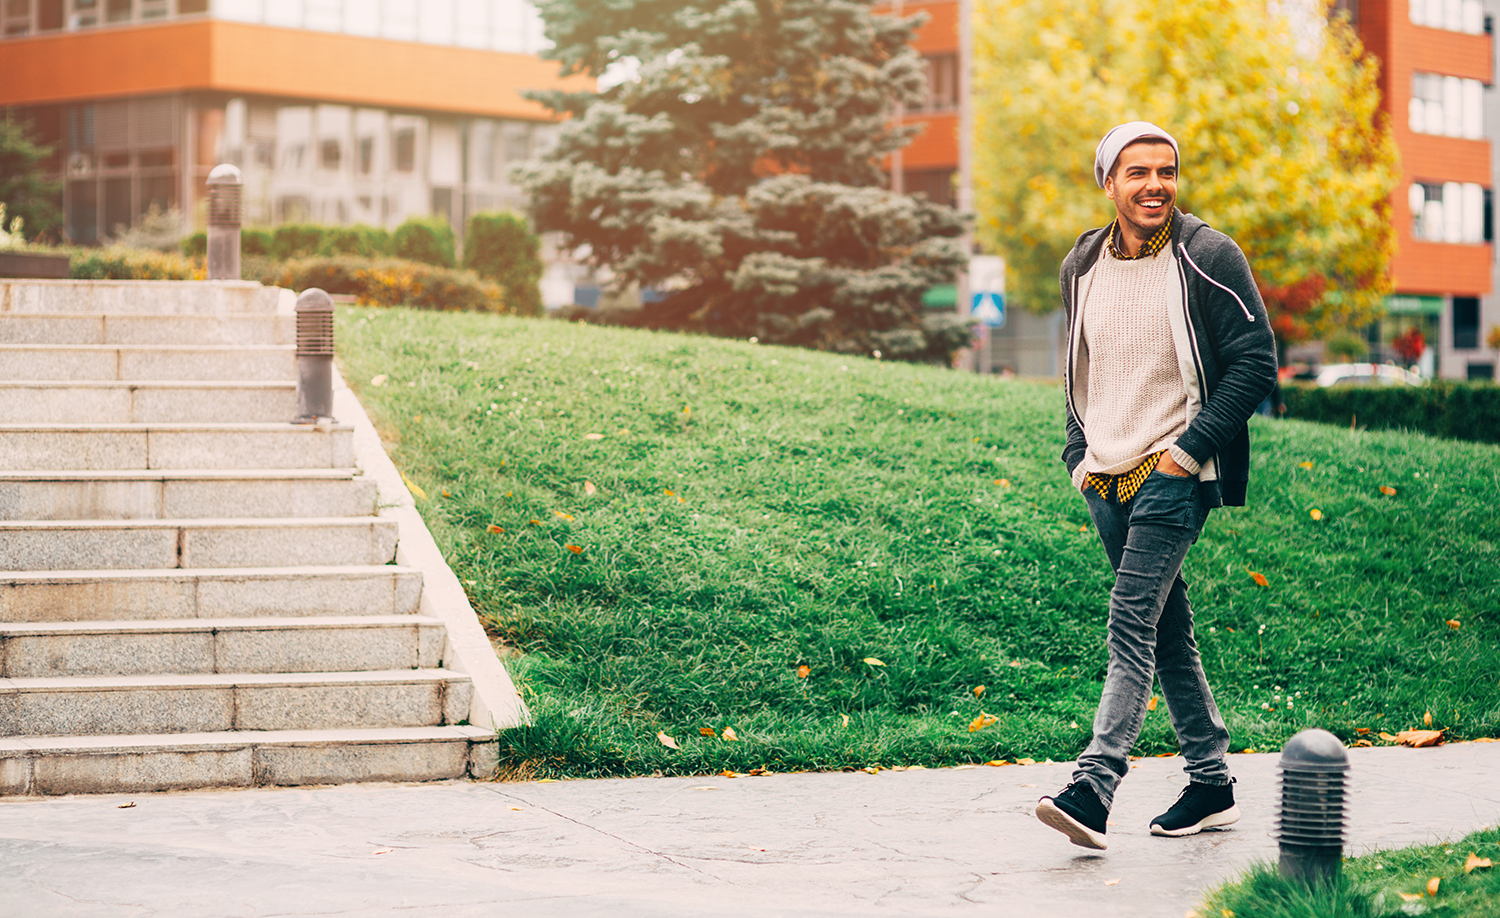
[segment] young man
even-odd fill
[[[1112,128],[1095,150],[1094,177],[1117,210],[1111,225],[1083,233],[1061,267],[1062,297],[1069,321],[1069,353],[1065,374],[1067,441],[1063,456],[1075,486],[1082,491],[1116,578],[1109,600],[1107,675],[1089,746],[1078,760],[1072,784],[1037,805],[1036,816],[1084,848],[1105,849],[1106,819],[1146,713],[1154,677],[1159,680],[1191,781],[1173,806],[1150,824],[1152,835],[1184,836],[1239,820],[1226,760],[1229,738],[1200,664],[1181,565],[1212,508],[1245,504],[1249,464],[1248,419],[1275,384],[1277,363],[1272,332],[1246,259],[1232,239],[1175,208],[1179,160],[1177,143],[1167,132],[1145,121]]]

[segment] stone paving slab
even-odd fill
[[[396,916],[745,916],[946,915],[1177,918],[1198,903],[1203,889],[1235,875],[1253,861],[1275,859],[1276,755],[1236,755],[1231,760],[1245,817],[1236,827],[1181,840],[1150,837],[1146,822],[1169,804],[1183,783],[1180,759],[1143,759],[1119,792],[1107,853],[1077,849],[1030,816],[1037,796],[1059,789],[1072,768],[1066,764],[894,772],[488,784],[373,785],[0,800],[0,901],[8,918],[135,916]],[[1460,744],[1431,749],[1353,749],[1351,853],[1454,838],[1500,821],[1500,744]]]

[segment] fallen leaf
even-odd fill
[[[370,379],[370,385],[377,387],[384,386],[389,377],[385,374],[379,374]]]
[[[1248,571],[1248,572],[1256,584],[1262,587],[1268,587],[1268,579],[1261,573],[1253,571]]]
[[[722,734],[723,739],[730,741],[738,741],[738,737],[735,731],[732,727],[727,727],[723,729]]]
[[[768,849],[765,848],[752,846],[747,846],[748,850],[760,852],[764,852]]]
[[[867,657],[862,660],[865,663],[872,666],[878,666],[883,667],[887,665],[877,658],[871,657]]]
[[[405,472],[401,472],[401,478],[416,499],[422,500],[426,500],[427,496],[424,490],[417,485],[407,476]]]
[[[1310,509],[1310,515],[1312,519],[1316,521],[1321,520],[1323,515],[1321,510],[1316,508]]]
[[[1425,712],[1423,720],[1424,724],[1429,727],[1432,726],[1433,720],[1430,710]]]
[[[690,789],[698,791],[709,791],[718,790],[717,786],[695,786]]]
[[[1356,734],[1363,735],[1370,733],[1370,728],[1360,727],[1355,730]]]
[[[1437,877],[1433,877],[1429,881],[1426,887],[1426,891],[1429,896],[1436,897],[1440,888],[1441,878]]]
[[[599,433],[590,433],[585,435],[585,439],[590,440],[600,440],[604,439],[604,435]]]
[[[751,776],[769,776],[774,774],[773,770],[763,767],[759,767],[747,772]]]
[[[1490,858],[1479,858],[1476,853],[1471,852],[1468,857],[1464,866],[1464,870],[1466,874],[1470,873],[1474,870],[1480,868],[1492,868],[1492,862]]]
[[[1447,732],[1445,728],[1438,730],[1409,730],[1400,732],[1390,739],[1395,742],[1415,748],[1419,748],[1440,745],[1443,741],[1443,734]],[[1387,738],[1387,734],[1381,734],[1382,738]]]
[[[1158,704],[1158,696],[1152,696],[1148,702],[1147,707],[1147,711],[1156,711]]]
[[[664,489],[665,495],[670,496],[675,496],[673,491],[669,489]]]
[[[585,480],[584,489],[586,496],[592,496],[597,493],[597,489],[595,485]]]
[[[981,697],[987,688],[983,685],[973,687],[972,692],[976,698]]]
[[[451,493],[447,490],[442,490],[442,497],[447,498],[451,497]]]
[[[703,727],[705,728],[700,728],[700,735],[707,737],[717,737],[716,731],[711,728]]]
[[[573,521],[574,517],[562,511],[554,510],[554,515],[559,518],[565,521]]]
[[[423,414],[419,414],[417,415],[416,415],[414,420],[417,422],[421,422],[423,418]]]
[[[877,773],[882,770],[879,766],[867,766],[860,770],[864,772],[872,775]]]
[[[127,808],[134,808],[138,805],[134,802],[128,802],[117,806],[116,808],[126,809]],[[1488,866],[1488,862],[1483,866]]]
[[[1008,479],[1002,478],[994,480],[996,485],[1002,488],[1009,488],[1011,485],[1011,483]]]
[[[558,779],[550,778],[544,778],[539,780],[537,783],[559,783]]]
[[[1398,742],[1398,737],[1383,731],[1378,734],[1381,739],[1390,742]]]
[[[675,750],[680,748],[677,742],[663,731],[657,734],[658,739],[663,745]]]
[[[986,713],[982,713],[969,724],[969,732],[973,733],[992,725],[998,722],[998,718]]]
[[[1122,878],[1115,878],[1103,881],[1103,885],[1108,886],[1114,886],[1119,884],[1122,880]]]
[[[850,720],[848,713],[841,714],[844,728],[849,726]]]
[[[1407,893],[1401,892],[1397,894],[1405,901],[1409,902],[1416,901],[1422,898],[1422,894],[1418,893]]]
[[[1016,760],[1016,764],[1021,765],[1032,765],[1036,764],[1035,760],[1030,758],[1019,758]]]
[[[1310,461],[1303,461],[1298,464],[1298,467],[1303,469],[1310,470],[1314,468],[1314,464]]]
[[[799,666],[797,670],[797,677],[804,680],[810,676],[811,670],[809,666],[804,664]]]
[[[542,520],[537,519],[533,519],[529,520],[529,525],[540,525]]]
[[[523,809],[524,808],[512,806],[514,807],[509,808],[514,811],[522,811]]]
[[[576,554],[581,554],[585,549],[581,546],[569,544],[564,547],[570,552]]]
[[[1001,759],[999,760],[993,760],[985,762],[984,764],[991,767],[999,767],[1012,764],[1006,760]]]
[[[501,527],[495,524],[489,524],[486,531],[493,534],[498,533],[503,533],[505,530]]]
[[[394,850],[391,848],[382,848],[372,851],[373,855],[381,855],[390,853]]]
[[[1383,484],[1379,489],[1380,493],[1389,496],[1394,496],[1397,492],[1395,488]]]
[[[1358,739],[1353,745],[1356,747],[1371,747],[1374,745],[1369,739]]]
[[[1459,630],[1461,627],[1461,622],[1458,620],[1447,620],[1446,623],[1451,629],[1455,630]]]
[[[728,769],[721,771],[720,776],[731,778],[735,778],[742,777],[742,774]]]

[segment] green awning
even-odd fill
[[[1393,315],[1430,315],[1437,316],[1443,314],[1444,298],[1439,296],[1393,294],[1386,297],[1386,313]]]
[[[957,287],[953,284],[933,286],[923,295],[922,302],[924,307],[936,309],[940,308],[953,309],[957,306]]]

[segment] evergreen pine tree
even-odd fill
[[[45,164],[53,148],[36,143],[26,123],[12,120],[5,112],[0,112],[0,201],[6,205],[9,220],[19,217],[23,220],[22,231],[27,239],[58,241],[62,222],[61,207],[61,183],[47,178]]]
[[[539,230],[559,232],[622,287],[637,283],[667,295],[646,307],[644,324],[854,353],[881,352],[890,359],[942,361],[970,340],[967,325],[957,315],[924,313],[921,296],[934,285],[950,283],[963,261],[960,217],[946,205],[890,192],[881,166],[887,155],[910,141],[913,132],[891,124],[893,103],[919,101],[926,87],[921,58],[908,45],[920,20],[873,15],[870,0],[539,0],[555,58],[567,73],[601,74],[633,64],[631,76],[600,93],[537,93],[535,97],[572,118],[561,126],[559,143],[545,158],[520,171]]]

